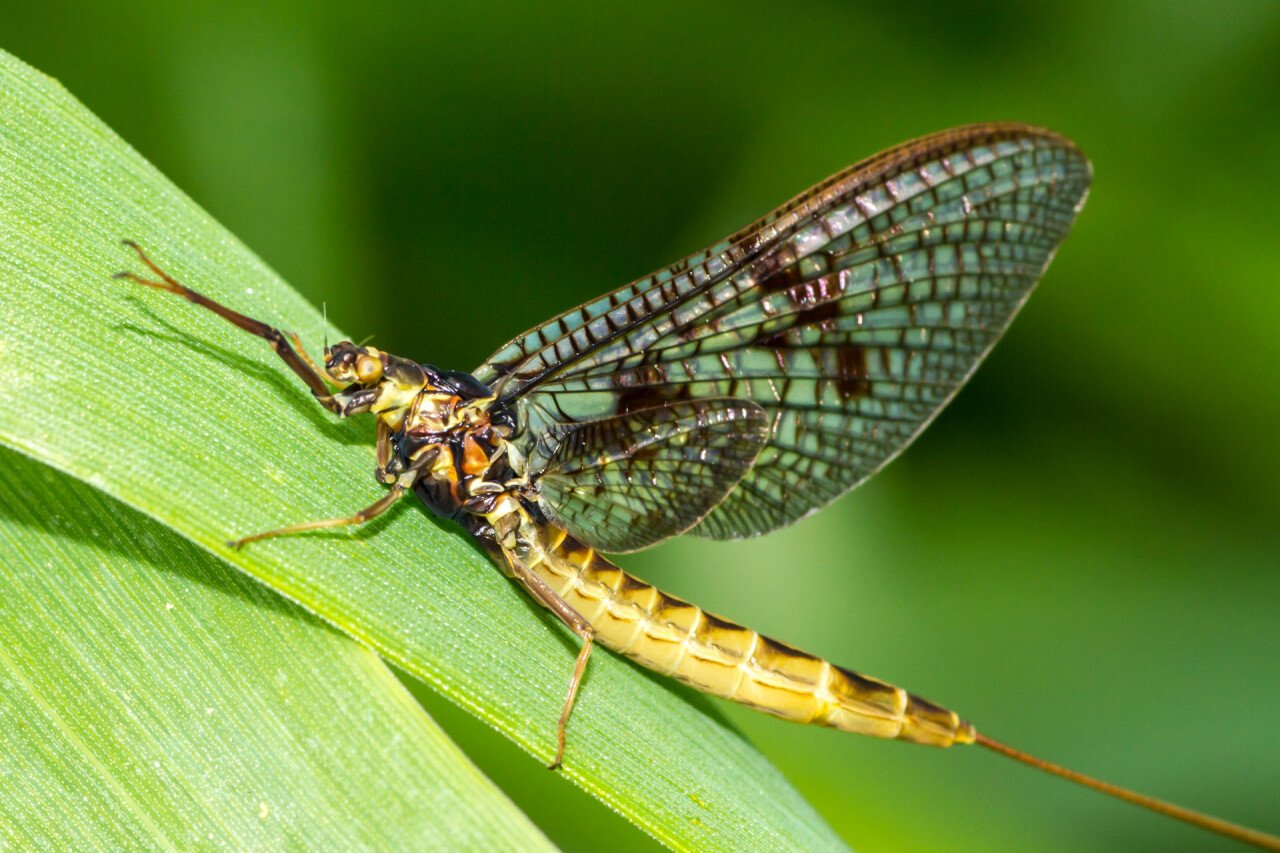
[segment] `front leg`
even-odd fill
[[[327,374],[323,374],[301,347],[296,335],[287,335],[277,328],[239,313],[181,284],[150,259],[136,242],[125,240],[124,244],[135,251],[139,258],[160,280],[152,280],[128,271],[115,274],[113,278],[130,280],[142,286],[172,293],[215,313],[242,329],[267,341],[276,353],[308,386],[320,404],[335,414],[342,414],[342,405],[332,397]]]

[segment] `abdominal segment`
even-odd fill
[[[557,527],[547,527],[539,556],[529,566],[593,626],[596,639],[604,646],[662,674],[676,678],[698,689],[794,722],[819,725],[876,737],[893,738],[942,747],[974,741],[974,729],[957,715],[884,682],[842,668],[723,619],[665,593],[628,574]]]

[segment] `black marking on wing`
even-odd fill
[[[852,488],[900,452],[937,414],[994,344],[1046,268],[1084,201],[1091,176],[1089,164],[1071,142],[1051,132],[1018,125],[977,125],[941,133],[897,147],[838,174],[713,247],[577,308],[513,340],[475,373],[506,402],[521,408],[528,423],[524,441],[535,444],[542,429],[708,398],[750,400],[769,417],[771,436],[752,469],[694,532],[722,539],[755,535],[794,521]]]

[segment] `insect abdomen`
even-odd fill
[[[530,566],[574,609],[590,623],[600,644],[664,675],[672,676],[698,689],[794,722],[820,725],[871,736],[900,739],[942,747],[974,741],[974,729],[954,713],[912,695],[902,689],[840,667],[708,613],[635,578],[557,528],[548,528],[543,559]]]

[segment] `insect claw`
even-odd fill
[[[132,249],[137,250],[141,247],[134,241],[130,239],[126,238],[121,240],[122,244]]]
[[[234,540],[227,540],[225,544],[230,548],[234,550],[240,550],[244,544],[244,540],[240,539]]]

